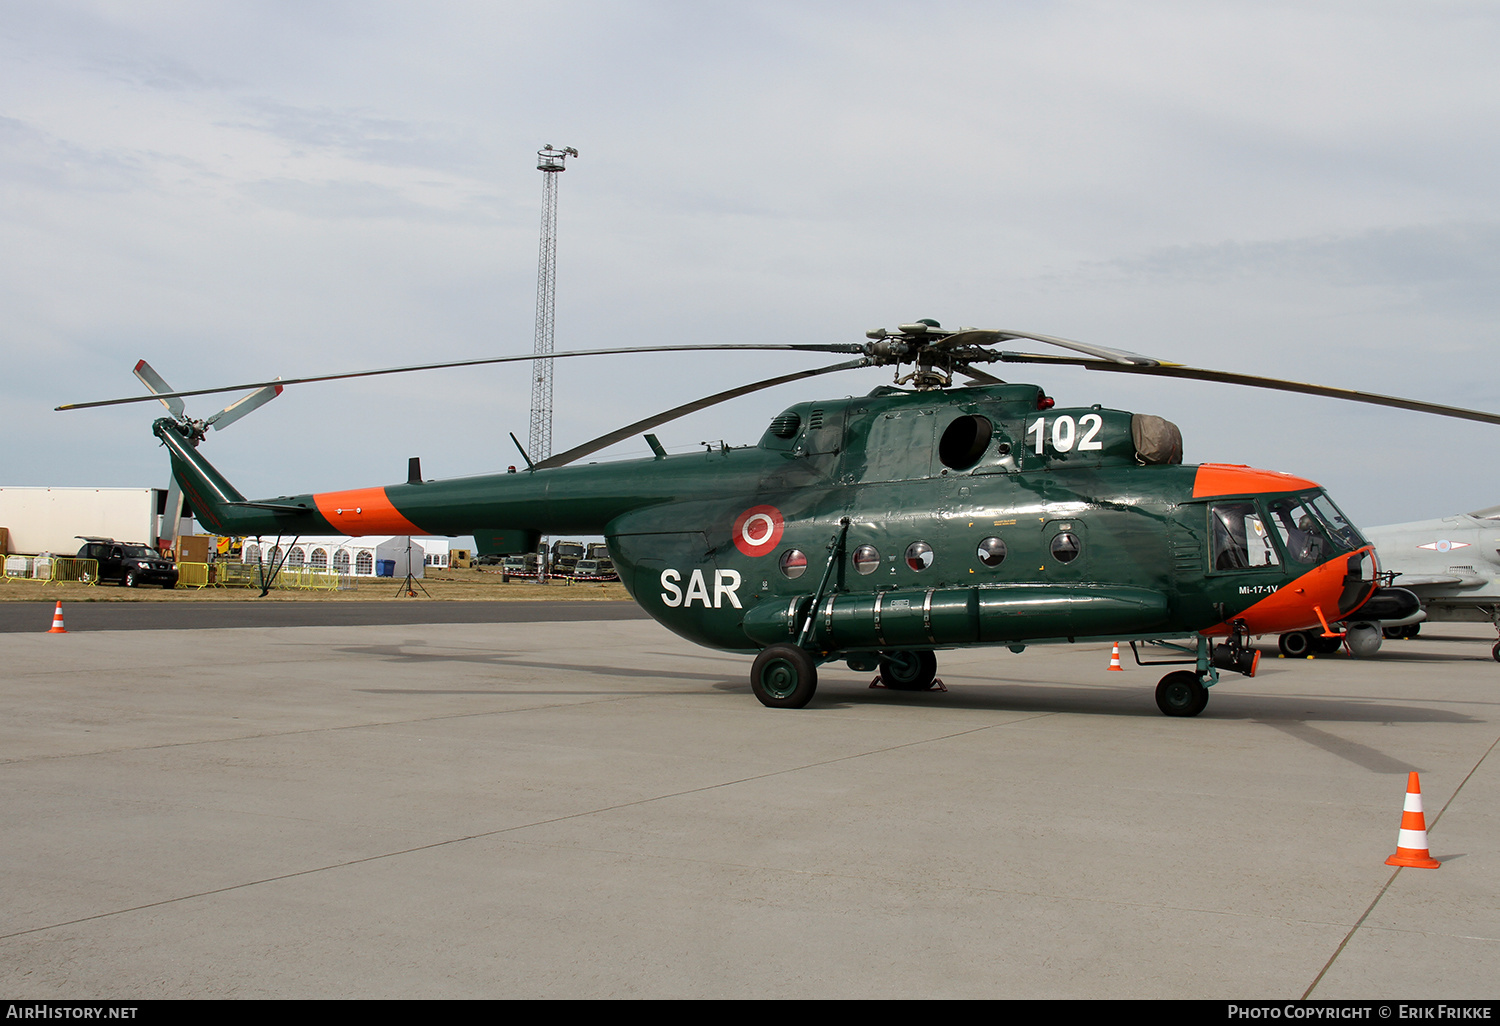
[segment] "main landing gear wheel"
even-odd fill
[[[752,689],[763,705],[775,708],[802,708],[810,702],[816,690],[817,676],[815,663],[809,654],[797,645],[777,644],[764,649],[754,662],[751,674]]]
[[[1500,661],[1500,642],[1497,642],[1492,649],[1492,656],[1496,661]]]
[[[937,663],[935,653],[928,651],[899,651],[881,655],[879,662],[879,672],[882,684],[891,689],[906,691],[924,691],[929,689],[936,677]]]
[[[1202,712],[1208,701],[1208,691],[1193,671],[1176,671],[1165,676],[1158,684],[1155,695],[1159,709],[1165,716],[1192,717]]]

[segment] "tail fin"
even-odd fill
[[[254,532],[245,530],[250,519],[259,519],[254,511],[234,508],[229,504],[245,502],[244,497],[209,463],[199,454],[179,424],[171,418],[160,418],[153,423],[153,432],[170,451],[173,474],[199,522],[213,532],[222,535],[235,535]]]

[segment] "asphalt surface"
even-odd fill
[[[71,631],[197,629],[263,627],[507,623],[546,621],[558,622],[649,618],[636,604],[626,601],[439,601],[394,598],[388,601],[239,601],[105,602],[65,603],[64,611],[65,627]],[[46,631],[52,626],[56,602],[0,602],[0,634]]]
[[[642,620],[92,630],[70,617],[68,634],[6,633],[0,643],[0,992],[14,999],[646,997],[1476,999],[1500,997],[1500,674],[1489,629],[1457,627],[1385,647],[1376,659],[1263,660],[1257,679],[1226,678],[1197,719],[1161,717],[1151,695],[1161,670],[1108,671],[1108,645],[940,653],[946,694],[871,690],[870,676],[828,665],[808,709],[766,710],[749,694],[747,658],[701,650]],[[1421,773],[1433,870],[1392,869],[1409,772]],[[510,604],[486,603],[493,616],[527,614]]]

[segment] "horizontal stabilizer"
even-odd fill
[[[256,501],[236,501],[224,503],[225,506],[261,509],[280,513],[301,514],[315,512],[310,506]]]

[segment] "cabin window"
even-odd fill
[[[905,553],[905,559],[908,566],[915,571],[921,571],[927,569],[933,564],[935,557],[932,547],[926,543],[918,541],[908,546]]]
[[[852,559],[855,570],[861,575],[868,575],[878,569],[881,557],[877,548],[871,545],[862,545],[855,550]]]
[[[780,572],[788,579],[796,579],[800,577],[806,572],[808,564],[806,554],[796,549],[789,549],[782,554],[779,561]]]
[[[1081,544],[1077,536],[1071,532],[1064,531],[1054,536],[1050,544],[1051,555],[1063,564],[1070,563],[1078,557],[1081,551]]]
[[[980,542],[977,549],[977,556],[981,563],[987,567],[997,567],[1003,563],[1007,555],[1008,550],[1004,541],[996,537],[989,537]]]
[[[1210,509],[1213,567],[1216,571],[1279,566],[1279,559],[1270,534],[1255,504],[1249,501],[1214,504]]]

